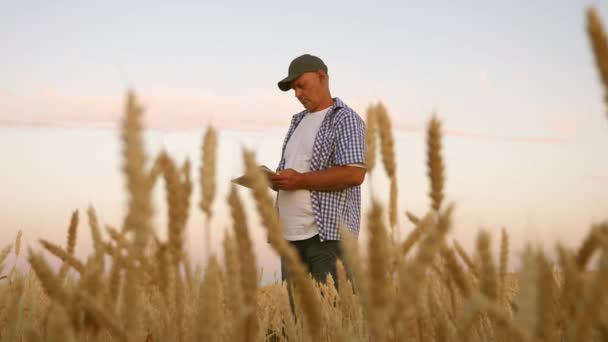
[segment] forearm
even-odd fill
[[[298,188],[302,189],[318,191],[339,191],[343,189],[361,184],[365,175],[365,170],[366,169],[354,166],[335,166],[324,170],[301,173],[298,182]]]

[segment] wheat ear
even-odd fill
[[[78,215],[78,211],[74,211],[71,217],[70,223],[68,229],[67,241],[66,248],[66,253],[73,256],[74,252],[76,243],[78,222],[79,220]],[[59,274],[59,279],[63,279],[68,271],[69,265],[64,261],[60,269]]]
[[[441,206],[444,197],[443,193],[444,181],[444,165],[441,154],[442,144],[441,125],[439,120],[434,116],[428,124],[427,133],[427,159],[428,175],[431,187],[429,194],[431,201],[431,207],[435,210],[439,210]]]
[[[302,306],[307,323],[308,333],[315,339],[319,338],[320,330],[319,328],[322,323],[322,311],[320,298],[313,281],[309,276],[307,271],[294,247],[289,244],[283,237],[283,229],[268,193],[269,189],[268,181],[257,165],[253,152],[245,150],[243,156],[245,163],[246,173],[246,177],[252,180],[251,189],[259,212],[263,223],[267,230],[268,234],[268,239],[271,245],[286,262],[289,274],[289,277],[295,286],[297,293],[303,301]]]
[[[454,248],[459,256],[469,269],[476,278],[479,278],[479,275],[480,271],[478,266],[477,265],[463,247],[459,244],[457,240],[454,240],[453,243]]]
[[[378,128],[376,109],[375,105],[369,105],[366,111],[366,149],[365,162],[366,170],[369,174],[374,169],[376,162],[376,156]]]
[[[180,263],[183,251],[184,210],[184,206],[180,178],[175,162],[164,152],[161,156],[161,162],[163,173],[163,177],[165,182],[169,222],[168,232],[169,246],[172,256],[172,261],[176,269]]]
[[[212,126],[208,126],[204,136],[201,149],[202,151],[200,171],[201,196],[200,209],[206,214],[205,229],[205,252],[208,259],[211,253],[211,242],[210,219],[212,215],[212,204],[215,197],[216,187],[215,179],[217,158],[217,134],[216,129]]]
[[[507,291],[507,275],[508,269],[509,247],[509,237],[505,228],[501,229],[501,236],[499,270],[499,293],[500,299],[504,302],[506,301]]]
[[[151,226],[150,221],[152,217],[153,211],[151,199],[151,186],[146,169],[146,165],[148,157],[144,149],[143,132],[143,109],[137,102],[135,94],[131,90],[127,95],[121,133],[123,149],[123,171],[126,177],[127,182],[128,202],[128,211],[124,222],[123,231],[135,231],[134,246],[134,254],[141,255],[146,248],[151,230]]]
[[[28,255],[29,255],[28,260],[46,293],[51,298],[63,305],[67,305],[69,299],[68,295],[62,286],[60,280],[53,272],[42,255],[35,253],[29,248]]]
[[[600,18],[596,9],[591,7],[587,11],[586,18],[587,16],[587,30],[595,59],[596,65],[598,69],[600,78],[604,87],[604,93],[605,91],[604,100],[607,105],[608,103],[608,41]]]
[[[102,266],[102,270],[104,267],[104,254],[105,254],[103,245],[104,245],[103,239],[101,233],[97,216],[95,210],[93,206],[88,206],[87,213],[90,231],[91,231],[91,238],[92,238],[95,251],[95,257],[98,259]]]
[[[254,340],[258,333],[258,324],[256,316],[257,282],[256,257],[253,248],[253,244],[250,238],[246,215],[241,201],[236,188],[232,185],[228,198],[228,202],[230,206],[233,219],[233,228],[235,235],[239,253],[238,253],[242,273],[241,278],[241,284],[243,295],[244,306],[243,310],[245,318],[244,333],[245,340],[250,341]]]
[[[391,237],[394,238],[397,222],[398,209],[397,196],[398,193],[396,177],[396,162],[394,142],[391,121],[386,109],[382,103],[378,103],[375,108],[375,114],[378,126],[378,133],[380,138],[382,159],[385,170],[390,180],[389,207],[389,220],[391,228]]]
[[[59,246],[48,241],[41,239],[39,241],[45,249],[62,260],[64,266],[66,270],[58,275],[61,280],[66,271],[67,273],[67,268],[71,266],[72,267],[81,274],[83,273],[85,267],[74,255],[69,253],[65,251]]]
[[[389,275],[389,264],[391,257],[391,248],[387,231],[382,218],[382,209],[377,201],[373,201],[371,208],[368,214],[367,223],[370,235],[369,242],[369,266],[368,266],[370,281],[370,307],[371,329],[370,336],[372,340],[382,341],[386,339],[389,319],[389,305],[391,297]]]
[[[576,257],[578,266],[580,270],[584,270],[587,264],[599,246],[599,242],[597,234],[597,230],[595,226],[592,226],[587,236],[579,248]]]
[[[481,262],[480,285],[481,290],[490,300],[496,301],[498,297],[498,280],[495,264],[494,264],[490,248],[490,235],[484,231],[480,231],[477,240],[477,249]]]
[[[13,266],[7,277],[10,280],[12,280],[14,276],[16,269],[18,260],[20,253],[21,244],[22,232],[23,231],[19,230],[15,240],[15,258]],[[4,261],[5,257],[7,256],[3,257],[0,256],[0,264],[1,266]],[[0,271],[2,271],[1,268]]]

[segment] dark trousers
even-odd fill
[[[313,237],[305,240],[293,241],[288,241],[296,249],[301,261],[303,262],[315,280],[320,283],[325,283],[329,273],[332,277],[337,290],[338,284],[336,266],[336,261],[341,258],[340,242],[334,240],[320,241],[319,234]],[[289,301],[292,312],[295,316],[295,305],[292,292],[292,283],[290,282],[286,261],[281,258],[281,270],[282,280],[287,281],[287,285]]]
[[[296,249],[301,261],[305,264],[308,270],[316,281],[324,284],[329,273],[332,277],[337,290],[338,284],[336,266],[337,259],[341,259],[340,241],[331,240],[320,242],[319,234],[309,239],[297,241],[288,241]],[[281,272],[282,280],[287,282],[289,301],[292,313],[296,319],[294,303],[291,285],[289,280],[287,267],[285,260],[281,259]],[[277,333],[271,334],[276,339],[267,338],[267,341],[278,341]],[[285,336],[284,330],[282,335]]]
[[[293,241],[289,241],[291,245],[295,247],[301,260],[306,266],[316,281],[321,283],[325,283],[327,275],[330,273],[337,288],[337,282],[336,261],[341,258],[340,242],[334,240],[320,241],[319,234],[313,237],[305,240]],[[288,281],[288,273],[287,266],[284,260],[281,260],[282,281]]]

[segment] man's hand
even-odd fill
[[[270,179],[273,189],[280,190],[295,190],[300,189],[302,174],[293,169],[290,168],[279,171],[277,175],[271,175]]]
[[[318,171],[301,173],[291,169],[285,169],[278,172],[278,175],[272,175],[269,177],[272,187],[275,191],[282,190],[299,190],[304,189],[314,191],[340,191],[346,188],[360,185],[364,180],[366,171],[365,168],[354,166],[335,166],[330,168]]]

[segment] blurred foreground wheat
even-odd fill
[[[370,173],[375,163],[376,137],[380,138],[381,159],[391,184],[388,211],[374,200],[366,216],[370,239],[366,253],[345,230],[343,234],[344,263],[338,262],[338,279],[329,278],[325,284],[315,284],[291,246],[282,239],[281,227],[273,207],[266,179],[258,170],[253,152],[243,151],[246,173],[253,181],[252,195],[272,246],[289,264],[296,309],[292,312],[287,294],[287,284],[277,283],[261,287],[246,216],[238,190],[232,188],[227,199],[234,227],[224,238],[223,265],[211,254],[205,268],[192,267],[184,242],[184,231],[189,215],[192,186],[189,161],[180,166],[164,151],[150,164],[143,148],[142,109],[133,94],[128,94],[122,128],[123,162],[129,198],[128,214],[120,229],[108,226],[102,231],[93,207],[86,212],[95,250],[84,261],[73,255],[80,217],[77,211],[71,217],[65,247],[40,239],[42,248],[63,262],[58,272],[52,269],[42,253],[30,249],[28,258],[32,271],[24,273],[13,267],[7,273],[3,263],[12,251],[20,259],[21,231],[14,244],[0,250],[0,341],[279,341],[608,341],[608,223],[593,224],[582,246],[574,250],[557,245],[558,262],[554,263],[539,249],[528,247],[523,256],[518,274],[508,273],[509,243],[507,231],[501,233],[499,253],[493,252],[491,235],[480,231],[474,253],[466,252],[457,241],[449,242],[453,205],[444,203],[444,168],[440,120],[434,118],[429,122],[427,134],[427,157],[431,205],[425,215],[405,214],[415,227],[403,241],[395,240],[394,230],[398,216],[395,154],[388,112],[382,103],[368,107],[367,158]],[[201,201],[199,207],[209,220],[215,195],[216,131],[209,127],[202,144]],[[603,83],[608,90],[608,45],[596,12],[588,10],[588,29]],[[153,226],[151,193],[157,181],[163,179],[168,206],[168,240],[161,241]],[[592,271],[587,268],[595,257],[598,266]]]

